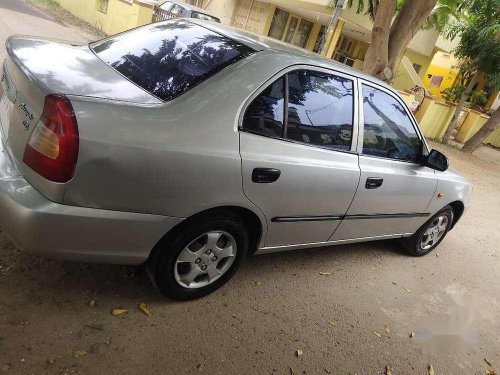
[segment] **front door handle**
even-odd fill
[[[365,186],[366,189],[375,189],[379,187],[383,184],[383,180],[382,178],[374,177],[369,177],[371,178],[367,178]]]
[[[252,173],[252,181],[255,183],[271,183],[277,181],[281,174],[281,171],[278,169],[270,168],[255,168]]]

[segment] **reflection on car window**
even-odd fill
[[[363,139],[363,154],[378,156],[399,160],[403,160],[416,162],[421,148],[421,142],[411,121],[407,112],[397,100],[384,92],[363,84],[364,131]]]
[[[250,104],[245,113],[243,121],[243,128],[248,131],[258,134],[273,137],[281,137],[283,134],[284,88],[284,78],[280,78],[266,89]]]
[[[100,58],[133,82],[152,94],[164,100],[170,100],[180,95],[224,68],[253,52],[250,48],[234,40],[187,21],[178,20],[153,24],[122,33],[91,45],[91,47]]]
[[[349,150],[351,146],[353,123],[353,80],[321,72],[304,70],[298,70],[288,74],[289,90],[289,96],[287,124],[287,139],[334,149]]]

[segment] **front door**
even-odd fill
[[[361,172],[359,188],[344,220],[332,236],[330,240],[342,240],[372,237],[391,236],[415,232],[422,216],[430,215],[425,211],[437,187],[437,179],[433,170],[418,163],[423,145],[423,141],[409,112],[403,102],[388,90],[366,82],[361,85],[362,104],[360,115],[364,126],[360,126],[359,161]]]
[[[282,246],[326,242],[347,210],[355,194],[360,174],[355,147],[357,135],[357,109],[355,104],[356,90],[355,82],[351,77],[322,69],[301,68],[297,67],[278,77],[273,78],[260,92],[256,93],[244,110],[240,127],[240,151],[242,159],[242,173],[244,194],[266,215],[268,230],[264,246],[278,249]]]

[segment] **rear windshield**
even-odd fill
[[[117,35],[90,45],[94,52],[105,62],[136,84],[162,100],[167,101],[177,97],[221,70],[253,52],[249,47],[227,37],[185,20],[177,20],[153,24],[126,32]]]
[[[217,18],[206,14],[195,11],[192,11],[191,14],[191,18],[195,18],[210,21],[220,23],[220,19]]]

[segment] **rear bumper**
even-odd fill
[[[3,142],[0,136],[0,224],[18,248],[29,253],[49,257],[88,262],[138,265],[144,262],[155,245],[169,230],[184,219],[163,216],[105,210],[90,208],[69,206],[55,203],[45,198],[20,175],[4,148]]]

